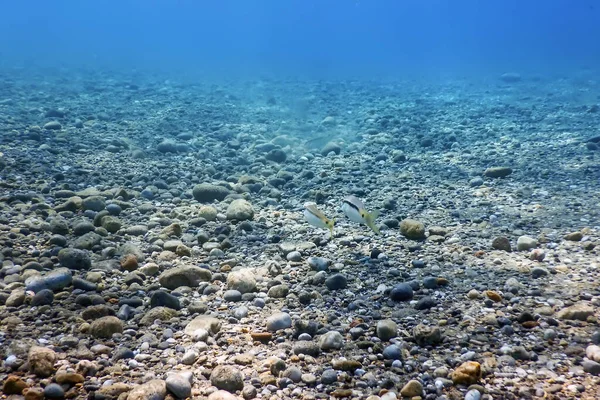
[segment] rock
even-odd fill
[[[325,284],[328,289],[331,290],[338,290],[343,289],[347,287],[347,278],[343,275],[339,273],[330,276],[325,280]]]
[[[401,347],[395,344],[393,344],[384,348],[382,353],[384,358],[384,359],[393,360],[401,360],[403,359]]]
[[[324,370],[321,376],[321,383],[325,385],[329,385],[334,383],[337,381],[338,377],[338,372],[334,369],[327,369],[325,370]]]
[[[502,296],[498,293],[494,291],[490,290],[488,290],[483,293],[489,298],[489,299],[495,302],[501,302],[502,300]]]
[[[207,399],[208,400],[239,400],[241,399],[237,396],[224,390],[217,390],[209,395]],[[253,399],[257,396],[254,394],[255,395],[245,396],[244,397],[245,400],[249,400]],[[255,390],[253,391],[256,392],[256,389],[252,386],[249,387]],[[245,391],[246,387],[242,390]]]
[[[234,220],[239,221],[252,220],[254,216],[254,211],[252,205],[247,201],[243,199],[237,199],[232,201],[228,207],[226,212],[226,216],[228,220]]]
[[[319,345],[320,349],[324,351],[335,350],[343,348],[344,343],[344,339],[341,333],[337,331],[330,331],[320,336],[319,341]]]
[[[405,219],[400,222],[400,233],[407,238],[413,240],[421,240],[425,239],[425,228],[423,223],[419,221],[412,219]]]
[[[120,261],[120,265],[123,270],[131,272],[137,269],[139,264],[138,265],[138,260],[136,256],[133,254],[126,254],[121,257]]]
[[[531,276],[534,278],[538,278],[549,275],[549,271],[545,268],[541,267],[534,267],[531,271]]]
[[[520,236],[517,241],[517,250],[519,251],[523,251],[530,250],[536,247],[537,247],[538,243],[536,239],[526,236]]]
[[[276,285],[270,288],[268,292],[268,296],[272,298],[285,298],[289,293],[289,289],[288,285],[282,284],[278,285]]]
[[[479,390],[475,389],[470,389],[465,395],[464,400],[480,400],[481,396],[481,392]]]
[[[14,375],[9,375],[6,379],[3,384],[2,390],[5,395],[21,395],[26,388],[28,388],[28,384],[19,377]]]
[[[111,338],[114,333],[123,333],[123,322],[118,318],[114,316],[106,316],[98,319],[92,322],[89,331],[92,336],[96,338]]]
[[[481,367],[478,362],[470,361],[465,362],[455,369],[451,376],[452,380],[455,385],[469,385],[477,383],[481,378]]]
[[[20,289],[14,289],[8,297],[5,302],[6,307],[19,307],[24,304],[26,298],[26,294],[24,290]]]
[[[600,363],[599,363],[595,361],[588,360],[584,360],[581,364],[583,368],[584,371],[593,375],[600,375]]]
[[[66,248],[60,250],[58,254],[58,259],[61,266],[70,269],[80,270],[85,269],[89,269],[91,266],[91,260],[87,251],[79,249],[71,248]]]
[[[150,300],[150,304],[151,308],[160,307],[167,307],[176,310],[180,310],[181,306],[179,298],[159,289],[153,293]]]
[[[513,72],[508,72],[501,75],[500,76],[500,80],[501,80],[506,83],[513,83],[520,82],[522,79],[521,75],[517,73]]]
[[[429,309],[435,306],[436,302],[434,298],[430,296],[425,296],[417,301],[417,303],[413,306],[417,310],[424,310]]]
[[[333,370],[340,371],[354,372],[356,370],[362,367],[361,363],[360,362],[356,360],[346,359],[334,359],[332,362],[332,366]],[[337,374],[336,372],[336,376],[337,378]]]
[[[242,300],[242,293],[236,290],[227,290],[223,295],[223,299],[228,302],[238,302]]]
[[[35,388],[30,388],[26,391],[25,400],[44,400],[45,396],[44,391],[42,388],[34,387]]]
[[[178,151],[178,147],[176,142],[170,139],[164,139],[157,145],[157,149],[159,152],[164,154],[169,153],[177,153]]]
[[[163,400],[167,395],[166,383],[163,380],[155,379],[147,382],[141,385],[134,387],[129,393],[126,399],[129,400]]]
[[[115,233],[119,231],[121,229],[122,223],[118,218],[110,215],[108,215],[101,218],[101,226],[105,229],[110,233]]]
[[[106,207],[106,203],[104,198],[100,196],[90,196],[83,199],[82,202],[81,206],[83,210],[90,210],[98,212],[104,210]]]
[[[469,181],[469,185],[472,187],[478,187],[484,184],[484,180],[480,177],[475,177]]]
[[[508,252],[511,252],[511,247],[510,240],[505,237],[501,236],[493,239],[492,244],[492,248],[497,249],[495,250],[500,250]]]
[[[220,389],[233,393],[239,390],[242,390],[244,385],[244,377],[238,368],[232,366],[224,365],[219,365],[214,368],[210,376],[210,380],[212,385]]]
[[[332,152],[336,154],[336,155],[340,155],[341,149],[340,145],[334,142],[329,142],[320,150],[321,155],[325,156]]]
[[[46,399],[60,399],[64,398],[65,392],[61,385],[60,385],[56,383],[51,383],[44,387],[44,395]]]
[[[72,372],[71,372],[60,371],[56,373],[55,378],[56,382],[62,385],[62,384],[75,385],[79,383],[83,383],[85,380],[84,376],[78,373]]]
[[[189,322],[186,326],[184,330],[185,334],[191,336],[199,329],[203,329],[208,332],[214,334],[218,333],[221,328],[221,321],[218,319],[209,315],[200,315]]]
[[[308,265],[314,270],[319,271],[327,271],[331,263],[331,260],[321,257],[314,257],[310,256],[307,260]]]
[[[51,121],[44,124],[43,128],[47,130],[60,130],[62,129],[62,125],[57,121]]]
[[[167,391],[171,393],[177,398],[183,399],[187,398],[191,396],[192,386],[192,372],[181,372],[169,374],[165,380],[166,387]]]
[[[206,203],[216,201],[214,200],[222,201],[230,192],[226,187],[209,184],[204,183],[194,186],[192,193],[195,200],[202,203]]]
[[[600,362],[600,346],[596,345],[589,345],[586,349],[586,357],[589,359],[593,361]]]
[[[57,360],[57,356],[55,352],[51,349],[44,347],[36,346],[32,346],[28,353],[28,362],[31,372],[37,376],[43,378],[51,376],[54,372],[54,364]]]
[[[33,306],[37,306],[48,305],[52,304],[54,299],[54,294],[51,290],[47,289],[42,289],[42,290],[36,293],[33,297],[31,301],[31,305]]]
[[[396,323],[389,319],[385,319],[387,320],[382,320],[378,321],[376,328],[376,333],[377,337],[383,341],[387,341],[397,336],[398,327]]]
[[[421,396],[423,393],[423,387],[421,383],[419,381],[415,380],[410,380],[409,382],[404,385],[400,391],[400,395],[404,397],[408,397],[410,398],[418,396]]]
[[[435,326],[432,327],[421,324],[418,324],[413,331],[413,336],[417,344],[421,346],[434,346],[443,342],[442,332],[439,327]]]
[[[511,168],[507,167],[490,167],[492,168],[488,168],[484,171],[484,175],[485,177],[496,178],[502,178],[512,174],[513,170]]]
[[[281,312],[272,315],[267,318],[266,325],[268,331],[276,331],[286,329],[291,327],[292,323],[290,315],[286,313]]]
[[[298,355],[302,354],[309,355],[313,357],[317,357],[320,353],[320,348],[318,344],[312,341],[299,341],[294,344],[293,349],[294,354]]]
[[[227,279],[227,286],[229,289],[238,290],[241,294],[253,292],[256,290],[256,281],[254,275],[250,269],[243,269],[241,270],[233,271],[228,274]]]
[[[94,246],[96,246],[100,244],[102,240],[101,236],[94,232],[89,232],[75,239],[72,244],[73,248],[83,250],[92,250]]]
[[[207,269],[206,269],[191,265],[182,265],[169,269],[161,274],[158,279],[160,284],[167,289],[173,290],[182,286],[197,287],[202,282],[210,281],[212,277],[212,273]]]
[[[271,150],[265,155],[265,159],[279,163],[282,163],[286,161],[287,157],[286,153],[281,149],[276,148]]]
[[[406,283],[402,283],[395,286],[390,292],[390,298],[394,301],[407,301],[412,300],[414,294],[412,287]]]
[[[58,291],[63,289],[72,283],[72,276],[70,271],[65,268],[58,268],[42,276],[33,276],[26,279],[25,284],[27,289],[37,293],[38,292],[44,289],[48,289],[54,291]]]
[[[595,315],[593,307],[585,303],[579,303],[561,310],[557,314],[557,318],[563,320],[575,320],[586,321],[588,317]]]
[[[564,236],[564,239],[568,241],[580,241],[582,240],[584,235],[583,234],[583,233],[578,231],[576,232],[568,233],[568,234]]]

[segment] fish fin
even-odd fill
[[[335,219],[331,219],[331,224],[329,228],[331,236],[333,239],[334,231]]]

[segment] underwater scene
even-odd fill
[[[106,0],[0,1],[0,399],[174,400],[179,399],[240,400],[402,400],[600,399],[600,3],[595,0]]]

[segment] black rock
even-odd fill
[[[98,286],[94,283],[81,278],[75,277],[72,282],[75,289],[78,289],[86,291],[96,291]]]
[[[423,280],[423,286],[428,289],[434,289],[438,287],[438,279],[435,277],[425,277]]]
[[[70,248],[66,248],[59,251],[58,255],[59,263],[64,267],[71,269],[89,269],[91,266],[91,260],[89,255],[87,251],[78,249]]]
[[[337,290],[341,289],[346,288],[347,284],[347,278],[343,275],[339,273],[337,273],[333,275],[328,277],[325,281],[325,283],[326,287],[330,290]]]
[[[120,319],[126,321],[132,318],[134,314],[133,310],[132,309],[129,305],[125,304],[123,304],[118,311],[116,316]]]
[[[266,154],[265,159],[279,163],[280,163],[284,162],[287,158],[286,154],[283,150],[279,149],[272,149]]]
[[[160,307],[165,307],[177,310],[181,310],[181,305],[178,298],[162,290],[158,290],[153,293],[151,297],[151,308]]]
[[[406,283],[402,283],[397,285],[391,290],[390,295],[391,300],[396,301],[408,301],[412,299],[414,294],[412,287]]]
[[[33,297],[31,301],[31,306],[36,306],[49,305],[53,303],[54,295],[52,291],[48,289],[43,289],[36,293]]]
[[[119,347],[115,352],[112,358],[113,362],[115,362],[122,359],[130,359],[134,358],[135,354],[134,353],[131,349],[124,347]]]
[[[436,305],[436,303],[435,299],[429,296],[427,296],[422,298],[414,305],[415,309],[420,310],[430,309]]]

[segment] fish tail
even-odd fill
[[[367,226],[371,229],[378,235],[380,234],[380,231],[374,222],[377,217],[378,217],[379,213],[377,210],[372,213],[368,214],[366,221]]]

